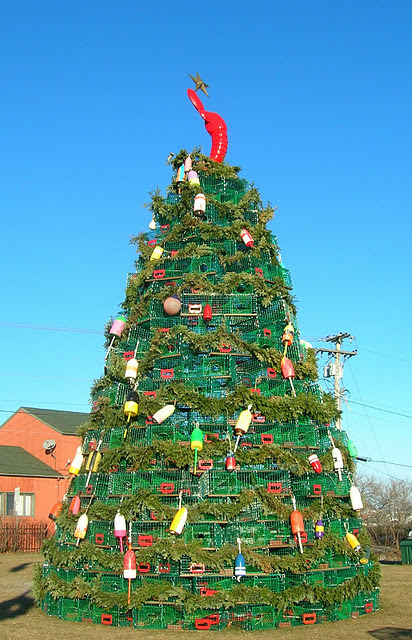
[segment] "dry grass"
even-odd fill
[[[47,638],[55,638],[59,640],[72,640],[76,636],[84,640],[127,639],[158,640],[160,635],[171,639],[177,637],[177,633],[172,631],[144,631],[126,628],[115,628],[98,625],[70,622],[47,616],[35,606],[30,591],[34,565],[41,562],[41,554],[0,554],[0,620],[1,638],[9,640],[43,640]],[[411,601],[412,567],[395,564],[382,565],[383,580],[381,586],[381,608],[378,612],[353,619],[307,627],[299,627],[257,632],[221,631],[230,640],[240,634],[247,640],[253,636],[255,640],[329,640],[332,635],[334,640],[348,640],[348,638],[359,640],[412,640],[412,608]],[[199,635],[206,640],[216,639],[216,632],[183,632],[185,637]]]

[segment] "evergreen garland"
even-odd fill
[[[123,593],[108,593],[101,590],[101,582],[97,575],[92,582],[78,576],[70,583],[58,577],[56,572],[52,571],[44,578],[37,574],[35,580],[35,593],[38,597],[48,591],[52,597],[81,598],[88,598],[94,603],[108,610],[117,605],[125,609],[136,607],[155,601],[173,602],[176,606],[182,606],[189,612],[204,608],[206,598],[194,594],[165,580],[143,580],[141,586],[133,588],[130,605],[127,604],[127,595]],[[252,587],[237,583],[229,590],[216,590],[214,594],[207,598],[207,605],[209,609],[229,608],[241,603],[268,604],[281,611],[291,605],[303,602],[320,602],[324,604],[337,604],[354,597],[360,592],[371,592],[378,586],[380,577],[379,563],[373,563],[367,574],[358,573],[355,577],[351,578],[332,588],[326,588],[322,585],[300,584],[275,593],[267,587]]]

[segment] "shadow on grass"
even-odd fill
[[[18,572],[25,569],[27,567],[32,565],[34,563],[30,562],[26,562],[16,566],[10,569],[10,572]]]
[[[27,594],[31,593],[28,591],[12,599],[0,602],[0,620],[6,620],[4,619],[14,618],[26,614],[34,605],[34,599]]]
[[[382,628],[366,632],[370,635],[378,640],[412,640],[412,628],[409,629],[393,627],[382,627]]]

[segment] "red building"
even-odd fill
[[[0,519],[16,515],[17,506],[17,516],[32,521],[46,521],[51,508],[64,496],[66,484],[67,470],[81,441],[76,434],[77,427],[88,420],[89,414],[85,413],[21,407],[0,428]],[[18,502],[15,506],[15,496]],[[15,493],[16,488],[21,491]]]

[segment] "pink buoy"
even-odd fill
[[[110,344],[106,353],[105,360],[106,360],[112,347],[115,337],[120,337],[123,331],[126,324],[126,320],[123,315],[118,315],[114,321],[110,329],[109,333],[112,337]]]
[[[200,184],[199,178],[197,172],[193,170],[190,170],[188,173],[187,177],[189,184]]]
[[[109,332],[111,335],[115,335],[119,337],[120,337],[122,333],[126,323],[124,316],[120,315],[114,320]]]

